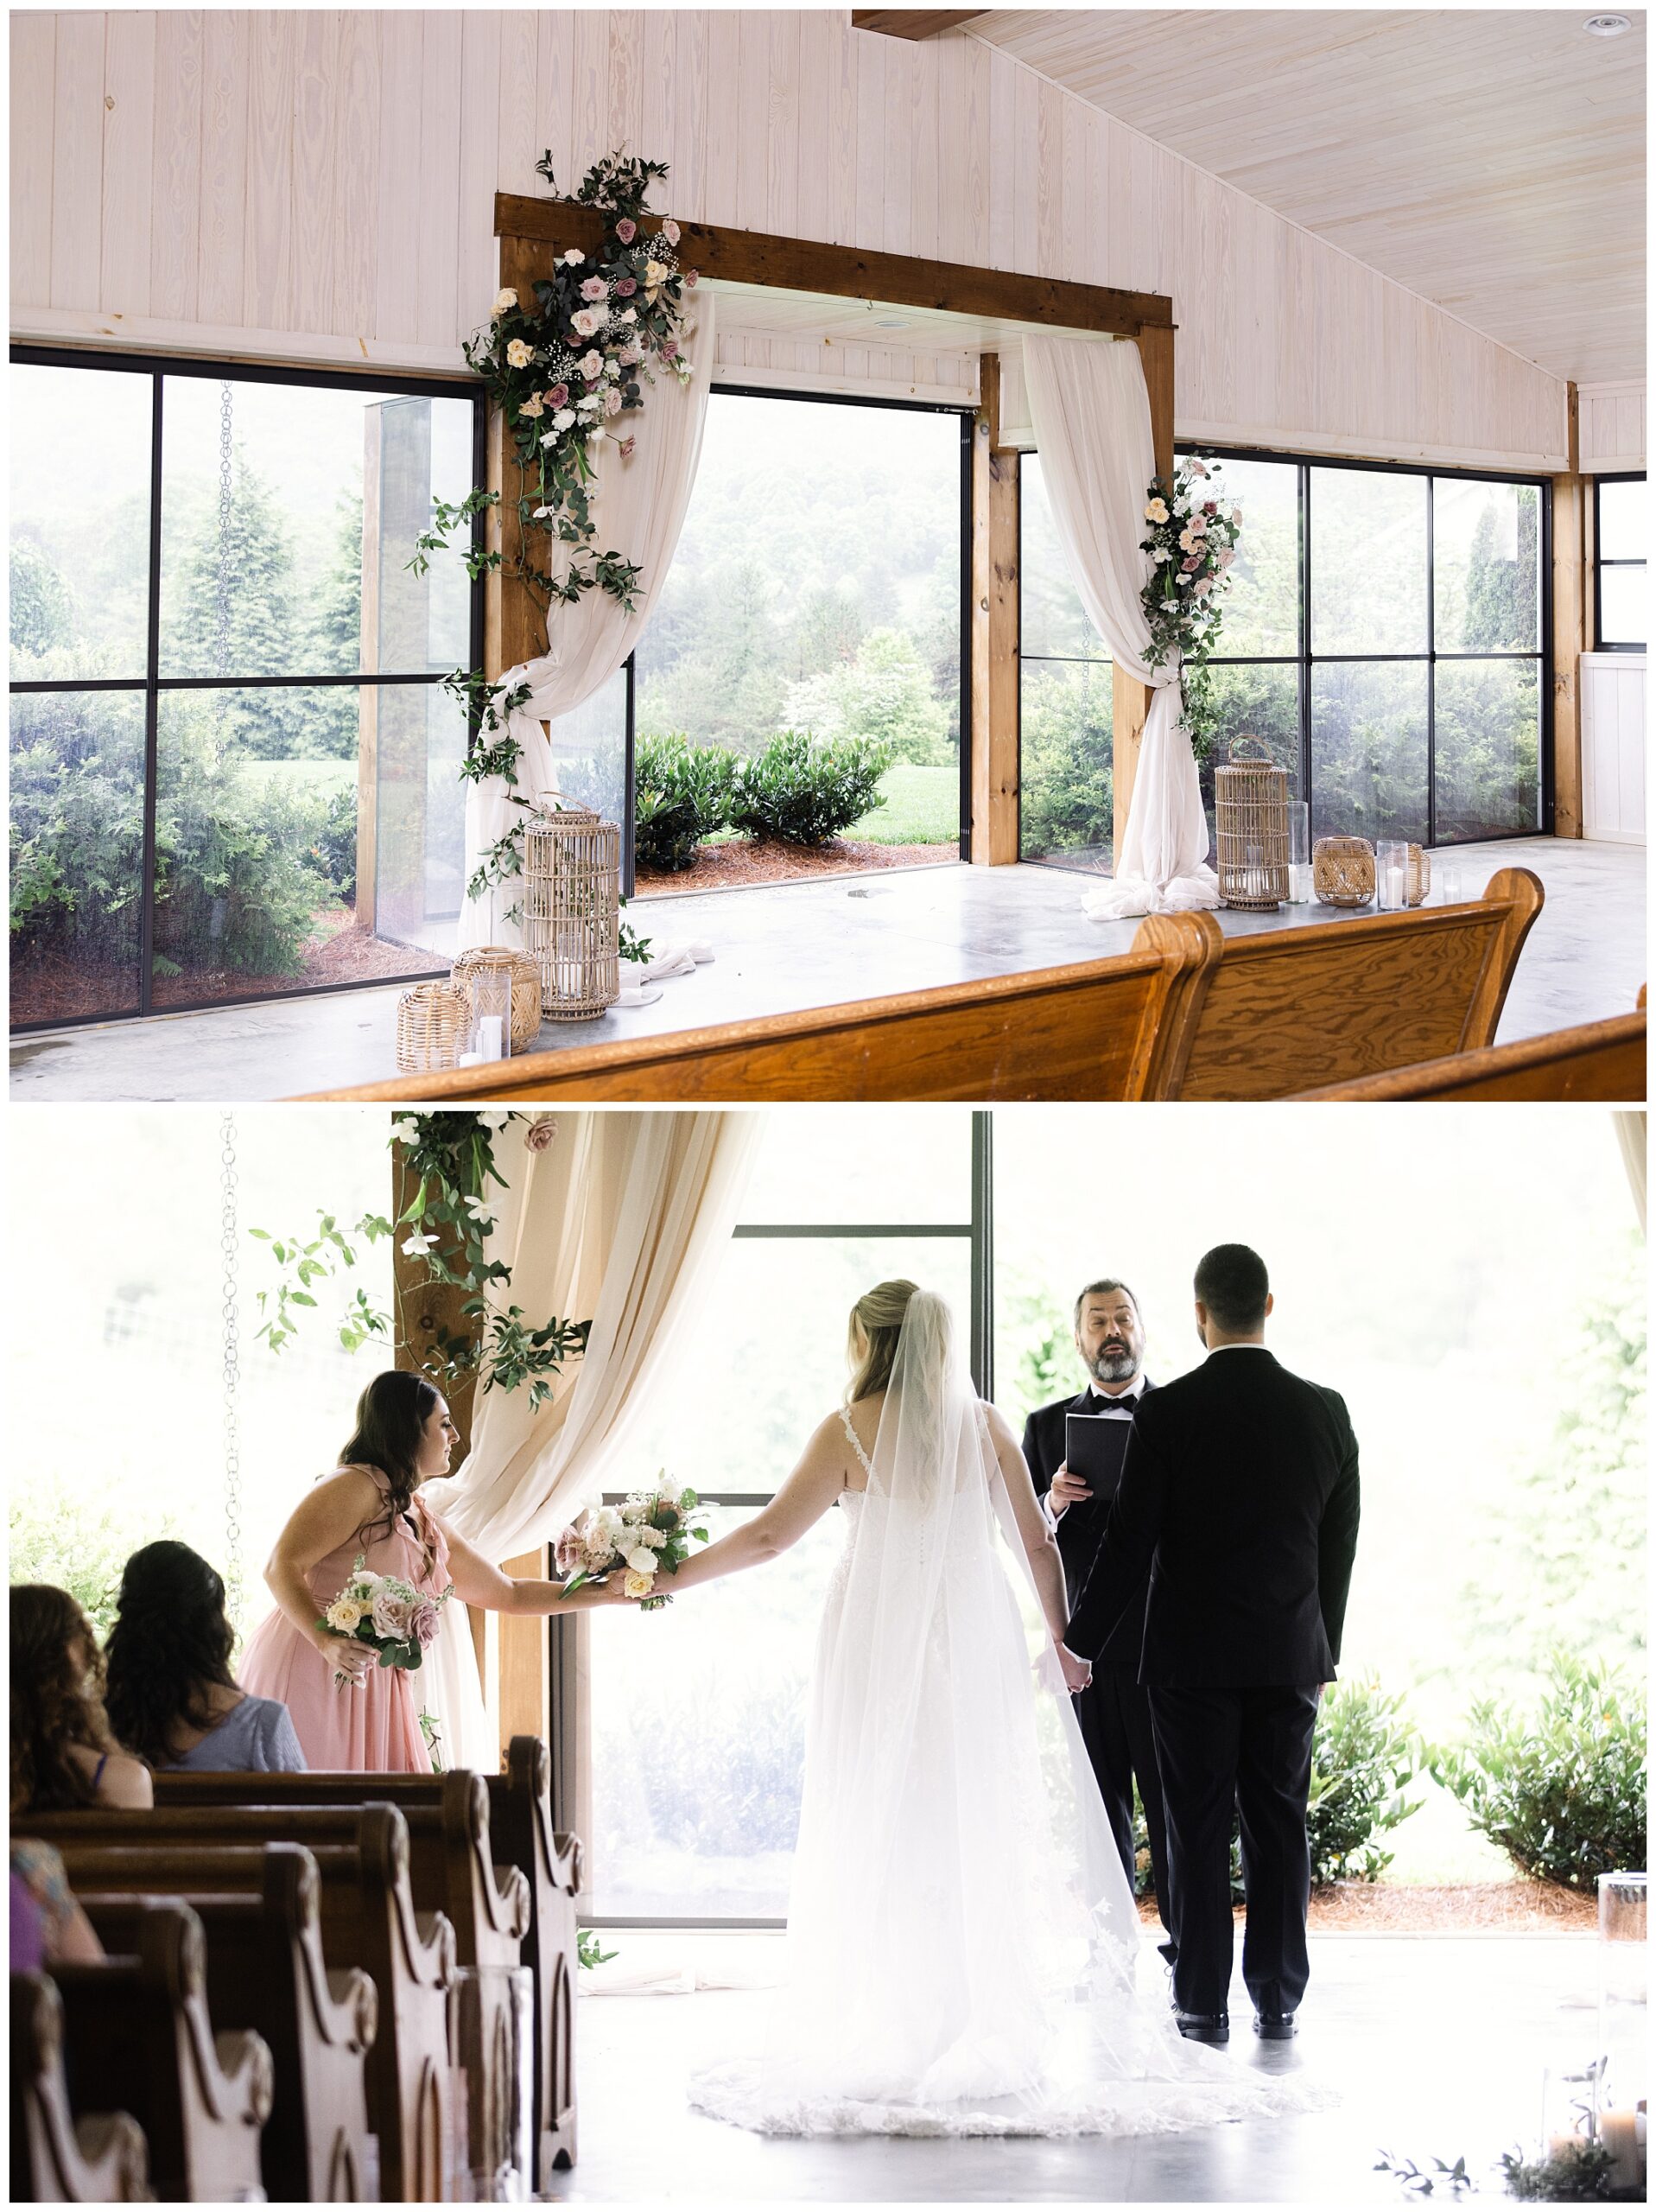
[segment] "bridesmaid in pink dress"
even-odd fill
[[[238,1676],[245,1691],[286,1704],[308,1764],[313,1770],[429,1773],[431,1762],[419,1725],[419,1678],[400,1669],[381,1669],[374,1648],[316,1626],[361,1555],[371,1572],[395,1575],[436,1598],[450,1586],[463,1603],[509,1613],[544,1615],[623,1600],[621,1586],[591,1585],[568,1599],[555,1582],[509,1578],[450,1530],[418,1496],[420,1484],[445,1473],[458,1435],[441,1393],[418,1373],[397,1370],[375,1377],[358,1400],[356,1428],[334,1472],[319,1480],[279,1535],[265,1573],[278,1605],[253,1633]]]

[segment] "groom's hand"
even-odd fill
[[[1070,1504],[1089,1500],[1093,1495],[1083,1478],[1069,1470],[1066,1463],[1059,1466],[1054,1475],[1050,1492],[1054,1515],[1061,1515]]]
[[[1088,1688],[1091,1682],[1093,1670],[1091,1662],[1079,1657],[1062,1643],[1057,1648],[1057,1656],[1067,1688],[1072,1695]]]

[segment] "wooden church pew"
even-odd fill
[[[206,1936],[207,2000],[216,2024],[256,2031],[271,2050],[275,2071],[274,2099],[263,2136],[262,2167],[266,2194],[275,2202],[358,2202],[378,2197],[378,2149],[371,2141],[366,2057],[374,2040],[378,1998],[374,1984],[359,1967],[329,1972],[321,1943],[319,1875],[315,1860],[301,1846],[274,1842],[262,1848],[263,1887],[259,1895],[184,1891]],[[98,1853],[85,1853],[75,1858],[79,1900],[108,1950],[128,1950],[145,1903],[139,1894],[97,1891]],[[115,1853],[109,1872],[130,1881],[130,1854]]]
[[[577,1967],[576,1898],[581,1884],[581,1851],[576,1839],[555,1833],[551,1815],[549,1755],[542,1738],[523,1734],[511,1740],[505,1773],[481,1777],[488,1791],[490,1848],[496,1860],[519,1872],[527,1885],[530,1916],[519,1953],[535,1980],[536,2187],[544,2190],[553,2171],[573,2165],[577,2150],[573,2033]],[[457,1792],[462,1777],[313,1771],[271,1775],[191,1773],[155,1776],[157,1805],[329,1804],[386,1800],[405,1811],[429,1808]]]
[[[1191,1100],[1260,1100],[1287,1096],[1491,1043],[1521,948],[1545,899],[1541,881],[1526,869],[1505,869],[1494,875],[1481,899],[1227,938],[1221,957],[1191,982],[1183,1015],[1166,1029],[1145,1092],[1152,1097]],[[1165,926],[1164,918],[1153,918],[1146,930]]]
[[[73,2103],[80,2113],[117,2106],[138,2121],[148,2143],[151,2185],[158,2200],[202,2202],[254,2201],[262,2194],[259,2139],[273,2101],[273,2058],[261,2037],[242,2030],[214,2030],[206,1998],[206,1942],[200,1921],[175,1897],[146,1902],[130,1926],[131,1952],[96,1964],[57,1965],[53,1975],[63,2003],[68,2079]]]
[[[148,2150],[142,2127],[128,2112],[98,2112],[73,2117],[64,2068],[62,2001],[54,1983],[47,1975],[13,1974],[10,1978],[10,2195],[11,2202],[119,2202],[150,2201]]]
[[[314,1098],[437,1102],[896,1100],[1260,1099],[1285,1096],[1489,1043],[1518,958],[1545,894],[1532,873],[1500,870],[1479,899],[1451,906],[1370,914],[1227,938],[1211,912],[1156,915],[1142,922],[1128,954],[1105,960],[647,1038],[526,1055],[505,1062],[315,1094]]]
[[[1308,1098],[1354,1101],[1565,1101],[1632,1103],[1646,1096],[1646,1015],[1640,1011],[1300,1094]]]
[[[408,1828],[401,1813],[388,1804],[369,1804],[356,1812],[355,1842],[307,1842],[320,1880],[320,1926],[323,1956],[332,1968],[359,1967],[374,1981],[378,1997],[376,2034],[369,2056],[370,2116],[378,2138],[382,2196],[386,2201],[441,2202],[449,2163],[447,1998],[455,1965],[455,1933],[444,1914],[416,1912],[408,1879]],[[84,1880],[102,1892],[121,1891],[263,1894],[264,1840],[303,1840],[304,1812],[275,1815],[252,1842],[225,1846],[210,1812],[204,1821],[181,1808],[173,1812],[92,1810],[22,1816],[13,1824],[22,1832],[47,1835],[60,1851],[73,1885]]]

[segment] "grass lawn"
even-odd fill
[[[244,760],[239,764],[251,781],[301,791],[308,790],[325,793],[345,789],[354,789],[358,781],[358,762],[354,760]]]
[[[959,836],[959,770],[955,764],[929,767],[900,762],[887,772],[879,786],[886,804],[869,812],[843,833],[849,839],[885,844],[955,843]]]

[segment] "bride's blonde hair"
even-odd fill
[[[862,1296],[853,1307],[847,1329],[847,1356],[853,1369],[847,1402],[853,1404],[885,1389],[889,1384],[902,1325],[917,1287],[907,1279],[897,1279],[880,1283]],[[864,1344],[858,1344],[860,1329]]]

